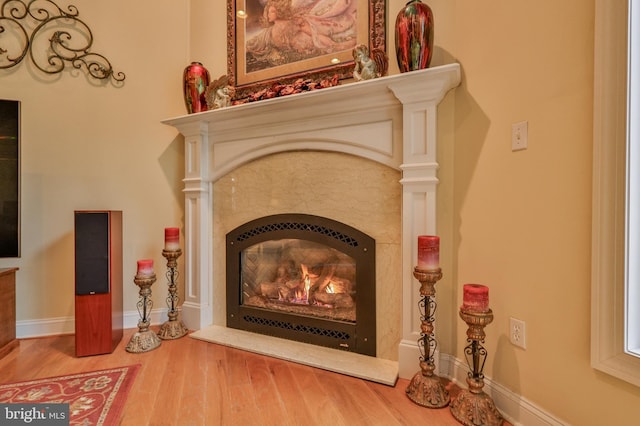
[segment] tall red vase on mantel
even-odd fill
[[[431,8],[420,0],[411,0],[400,10],[397,16],[395,26],[395,43],[398,65],[401,72],[405,72],[429,68],[433,51],[434,29],[434,20]]]
[[[205,94],[207,88],[210,82],[210,75],[207,69],[199,62],[193,62],[188,66],[186,67],[183,73],[183,85],[185,105],[189,114],[206,111],[208,110]]]

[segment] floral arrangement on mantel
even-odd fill
[[[252,102],[295,94],[310,91],[317,90],[338,85],[339,81],[338,75],[337,74],[330,78],[324,79],[317,81],[310,79],[304,79],[300,78],[292,83],[288,84],[275,83],[269,87],[260,90],[251,94],[247,97],[242,99],[236,99],[231,102],[232,105],[238,105]]]
[[[330,78],[322,79],[318,81],[300,78],[292,83],[286,84],[276,82],[270,86],[262,89],[243,98],[238,99],[234,99],[236,92],[235,86],[230,85],[228,76],[224,75],[209,84],[205,92],[205,98],[209,110],[222,108],[233,105],[239,105],[257,101],[279,97],[335,86],[339,84],[339,78],[337,74]]]

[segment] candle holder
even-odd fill
[[[149,275],[136,275],[133,282],[140,288],[139,293],[140,299],[137,303],[137,307],[141,318],[137,325],[139,329],[131,338],[125,349],[128,352],[137,353],[148,352],[160,346],[161,341],[157,335],[153,331],[149,329],[150,321],[148,316],[152,308],[153,304],[151,297],[151,286],[156,280],[156,274]]]
[[[484,380],[483,370],[487,355],[487,350],[482,346],[485,336],[484,327],[493,321],[493,314],[490,308],[487,312],[476,312],[460,309],[459,315],[468,326],[467,335],[469,344],[465,347],[465,357],[470,369],[466,381],[469,389],[462,390],[451,403],[450,410],[455,419],[466,426],[495,426],[503,424],[503,418],[489,395],[483,392]]]
[[[182,251],[179,247],[177,250],[163,250],[162,254],[167,260],[167,269],[166,276],[168,280],[168,289],[167,304],[169,309],[168,314],[168,320],[162,324],[158,333],[159,337],[166,340],[171,339],[176,339],[182,337],[188,333],[188,330],[182,321],[178,319],[179,314],[177,310],[177,306],[179,299],[177,292],[177,278],[179,274],[177,270],[177,259],[182,255]]]
[[[435,299],[435,283],[442,278],[441,269],[425,270],[415,267],[413,276],[421,283],[420,294],[422,298],[419,303],[419,307],[421,315],[421,336],[417,343],[421,353],[419,365],[421,370],[415,374],[406,389],[407,396],[414,402],[422,406],[433,408],[441,408],[446,406],[450,400],[449,394],[438,376],[434,373],[435,367],[434,358],[437,342],[433,334],[434,329],[435,313],[437,306]]]

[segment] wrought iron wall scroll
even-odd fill
[[[90,51],[93,44],[93,35],[88,25],[78,18],[79,12],[75,6],[71,5],[64,10],[51,0],[4,0],[1,5],[0,14],[0,69],[7,69],[18,65],[28,54],[36,68],[47,74],[57,74],[63,71],[68,64],[74,68],[86,70],[90,77],[101,80],[111,79],[116,82],[124,82],[125,74],[121,72],[115,73],[111,64],[105,56]]]

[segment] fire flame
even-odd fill
[[[310,273],[308,268],[305,264],[300,264],[301,274],[302,277],[299,281],[299,285],[293,292],[293,296],[285,297],[280,291],[278,299],[280,301],[285,301],[290,303],[303,304],[309,304],[309,293],[312,286],[312,281],[317,280],[317,276]],[[324,288],[320,287],[319,291],[324,291],[325,293],[332,294],[339,292],[340,286],[340,281],[328,281]],[[327,305],[315,300],[312,304],[324,306],[330,306],[332,305]]]

